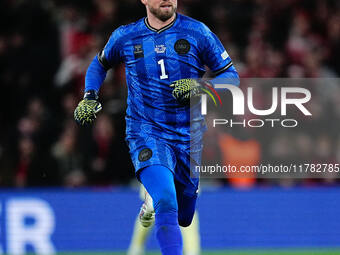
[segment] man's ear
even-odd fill
[[[141,0],[141,1],[145,6],[147,4],[147,0]]]

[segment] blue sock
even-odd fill
[[[163,255],[182,255],[183,246],[181,234],[178,221],[178,208],[173,173],[166,167],[159,165],[147,167],[141,171],[139,176],[141,181],[153,200],[156,215],[155,218],[156,236],[160,246]]]
[[[177,212],[171,212],[167,213],[160,213],[156,214],[155,226],[156,230],[156,236],[159,243],[161,247],[161,251],[163,255],[178,255],[182,254],[183,245],[182,240],[181,234],[177,218],[178,216]]]

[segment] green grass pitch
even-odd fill
[[[202,255],[340,255],[340,249],[332,250],[326,249],[324,250],[266,250],[260,251],[260,250],[230,251],[218,251],[214,252],[204,251],[203,250]],[[111,252],[113,253],[105,252],[92,253],[90,252],[87,252],[83,253],[58,253],[58,255],[126,255],[126,252]],[[160,253],[156,252],[148,252],[144,255],[161,255]]]

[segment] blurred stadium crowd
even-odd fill
[[[122,24],[126,24],[145,16],[145,9],[139,0],[2,0],[0,4],[0,85],[2,89],[0,120],[0,186],[8,187],[61,186],[69,187],[90,186],[101,187],[127,184],[134,179],[134,172],[124,140],[124,122],[126,89],[123,65],[109,73],[100,94],[103,110],[93,127],[78,128],[73,119],[73,111],[83,94],[84,78],[89,63],[105,44],[113,30]],[[205,22],[219,37],[231,56],[241,77],[335,78],[340,76],[340,2],[335,0],[216,0],[207,2],[203,0],[179,0],[179,12]],[[299,130],[270,133],[267,129],[241,129],[235,133],[221,135],[219,141],[206,144],[205,161],[212,155],[220,155],[225,162],[245,162],[252,164],[277,160],[288,162],[299,159],[311,162],[340,162],[340,88],[336,86],[316,89],[321,91],[314,100],[313,120],[306,124],[319,126],[318,132]],[[256,180],[256,176],[247,184],[274,182],[267,180]],[[282,185],[291,184],[292,180],[285,179],[273,181]],[[324,183],[334,183],[334,177],[320,181]],[[230,180],[219,182],[223,184],[236,184]],[[316,181],[304,179],[303,183],[313,183]]]

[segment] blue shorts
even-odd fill
[[[176,143],[163,140],[158,137],[154,137],[150,135],[140,136],[127,139],[130,150],[130,155],[135,168],[137,178],[139,179],[139,171],[146,167],[154,165],[161,165],[166,167],[172,171],[176,181],[184,186],[183,192],[188,195],[193,195],[197,193],[199,182],[199,176],[192,171],[196,165],[201,164],[202,144],[202,140],[197,138],[195,142],[182,143]]]

